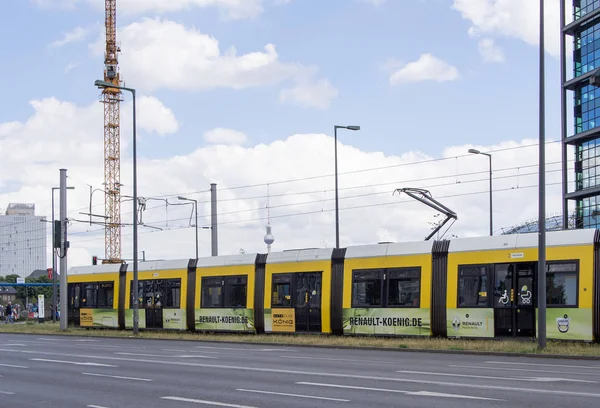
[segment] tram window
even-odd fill
[[[89,283],[73,284],[71,295],[71,303],[74,308],[112,308],[114,296],[114,282],[91,282]]]
[[[458,296],[458,307],[485,307],[489,305],[488,286],[489,286],[488,271],[487,266],[461,266],[459,269]]]
[[[287,274],[274,274],[272,278],[272,307],[292,307],[291,294],[291,275]]]
[[[233,277],[206,277],[202,279],[202,298],[201,303],[203,308],[246,308],[247,286],[247,276],[235,276]]]
[[[410,306],[419,307],[420,303],[420,269],[390,269],[387,276],[389,288],[388,291],[388,306],[399,306],[406,307]]]
[[[112,308],[113,304],[113,298],[114,294],[113,283],[109,282],[110,283],[100,283],[98,288],[97,299],[97,308]]]
[[[221,308],[222,278],[218,277],[203,277],[202,280],[202,291],[201,308]]]
[[[547,282],[547,304],[549,307],[556,306],[577,306],[578,279],[576,263],[558,263],[554,264],[549,264],[546,278]]]
[[[179,308],[180,306],[181,283],[181,279],[171,279],[165,281],[166,289],[166,301],[164,307],[171,308]]]
[[[352,307],[378,307],[382,306],[383,270],[363,270],[361,271],[353,271],[352,300]]]
[[[229,277],[225,278],[224,283],[224,300],[223,307],[230,308],[245,308],[247,300],[247,276],[240,276],[238,277]]]

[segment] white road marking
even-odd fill
[[[189,353],[195,353],[214,354],[221,354],[221,352],[213,351],[199,350],[195,350],[175,349],[170,349],[166,348],[161,350],[164,351],[182,352]]]
[[[341,385],[333,384],[317,383],[309,382],[296,382],[296,384],[317,386],[326,387],[338,388],[353,389],[361,390],[382,392],[401,393],[408,395],[423,396],[432,396],[454,398],[477,399],[483,400],[504,401],[508,400],[488,398],[454,394],[438,393],[431,393],[427,391],[421,391],[415,392],[399,390],[366,387],[354,386]]]
[[[261,349],[255,348],[240,348],[228,347],[206,346],[194,346],[194,348],[209,349],[229,350],[253,352],[251,351],[263,351],[261,352],[270,351],[275,351],[296,352],[296,350],[293,350],[285,348],[265,348]]]
[[[581,372],[561,371],[554,371],[544,370],[544,373],[568,374],[575,375],[596,376],[600,376],[600,373]],[[495,368],[495,370],[507,371],[530,372],[534,372],[538,373],[541,371],[538,369],[530,369],[508,368]],[[491,367],[487,366],[481,366],[459,365],[448,365],[448,367],[455,368],[460,368],[481,369],[490,370]]]
[[[491,361],[487,361],[484,363],[491,364],[500,364],[515,365],[538,366],[562,367],[567,368],[576,368],[585,369],[600,370],[600,366],[574,365],[558,365],[554,364],[536,363],[529,363],[511,362]]]
[[[11,343],[10,344],[6,344],[3,346],[21,346],[25,347],[26,346],[25,344]]]
[[[420,391],[416,392],[411,392],[407,393],[408,395],[436,397],[451,398],[473,399],[482,400],[505,401],[507,400],[501,400],[489,398],[472,396],[461,395],[442,393],[427,391]]]
[[[0,394],[10,395],[14,395],[16,393],[12,392],[0,391]]]
[[[256,393],[269,394],[274,395],[289,396],[301,398],[316,399],[333,401],[346,402],[350,402],[350,400],[335,398],[323,397],[306,395],[298,394],[285,393],[266,391],[256,390],[240,389],[236,389],[236,391]]]
[[[25,366],[16,365],[6,364],[0,364],[0,366],[15,368],[21,368],[26,369],[29,367]]]
[[[113,354],[121,355],[142,356],[156,357],[175,358],[200,358],[215,359],[217,358],[212,356],[194,355],[161,355],[153,354],[133,353],[122,352],[118,352]]]
[[[140,381],[145,381],[150,382],[154,381],[152,379],[140,378],[132,377],[118,376],[102,374],[94,373],[82,373],[82,375],[95,376],[112,378],[121,379],[133,380]]]
[[[203,400],[187,398],[171,396],[167,396],[165,397],[161,397],[161,399],[171,400],[175,401],[188,402],[200,404],[212,405],[219,406],[235,408],[257,408],[255,407],[247,406],[235,404],[222,403],[220,402]]]
[[[77,355],[51,352],[5,349],[0,349],[0,351],[7,351],[15,353],[30,353],[46,355],[59,356],[63,355],[70,357],[137,362],[157,365],[161,364],[166,365],[196,367],[209,368],[223,370],[248,371],[253,372],[265,372],[296,375],[316,376],[336,378],[348,378],[410,383],[427,384],[452,387],[457,388],[468,388],[498,390],[513,392],[536,393],[596,398],[600,398],[600,394],[595,393],[555,390],[546,390],[490,385],[482,385],[466,383],[458,383],[435,381],[421,380],[391,377],[360,375],[361,374],[348,374],[291,370],[268,368],[201,363],[170,361],[151,360],[103,356]]]
[[[96,405],[87,405],[88,408],[109,408],[107,407]]]
[[[316,357],[312,357],[292,356],[282,355],[278,358],[300,359],[315,360],[337,361],[350,362],[362,362],[382,364],[398,364],[398,361],[369,360],[365,359],[346,359],[338,358]]]
[[[80,362],[68,361],[58,360],[44,359],[32,358],[31,361],[36,361],[49,362],[67,364],[79,365],[88,366],[92,366],[111,367],[117,367],[119,366],[105,364],[89,362]]]
[[[593,383],[597,383],[597,381],[583,380],[578,380],[562,378],[534,377],[496,377],[492,376],[472,375],[466,374],[444,373],[429,372],[411,371],[396,371],[397,373],[416,374],[426,375],[443,376],[459,377],[472,378],[493,379],[511,381],[524,381],[541,382],[564,381],[574,382]]]

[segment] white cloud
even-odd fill
[[[76,62],[72,61],[65,66],[64,71],[66,73],[70,72],[72,70],[80,65],[80,62]]]
[[[139,112],[138,117],[140,128],[148,132],[155,132],[160,135],[172,134],[177,132],[179,129],[179,124],[171,109],[167,107],[158,99],[152,96],[141,96],[137,102],[136,110]]]
[[[292,88],[282,90],[280,94],[280,100],[285,103],[292,103],[304,107],[313,107],[321,109],[328,109],[331,103],[338,95],[338,90],[327,80],[321,80],[313,83],[299,84]]]
[[[145,198],[168,194],[175,204],[177,194],[200,199],[199,225],[208,225],[210,212],[208,185],[214,181],[218,186],[219,254],[237,253],[241,247],[248,252],[266,250],[263,240],[268,189],[271,195],[270,204],[271,222],[275,239],[273,250],[334,245],[333,141],[331,136],[319,134],[290,135],[287,139],[247,147],[220,144],[198,148],[189,154],[153,160],[140,156],[138,160],[139,194]],[[407,152],[399,156],[390,156],[380,152],[365,152],[350,146],[339,143],[340,237],[342,246],[391,240],[422,240],[430,231],[429,221],[434,221],[434,211],[404,195],[391,195],[397,187],[426,187],[437,200],[457,212],[459,219],[448,232],[462,237],[486,235],[488,226],[488,162],[485,157],[466,154],[471,147],[486,151],[494,150],[494,224],[496,232],[537,215],[537,188],[526,188],[537,185],[537,147],[518,148],[535,144],[535,138],[518,141],[507,141],[494,146],[453,146],[443,150],[440,161],[419,152]],[[86,182],[99,189],[103,179],[102,106],[95,101],[84,107],[49,98],[31,102],[35,113],[23,123],[11,122],[0,124],[0,172],[6,185],[12,186],[13,192],[0,192],[0,202],[35,202],[38,213],[49,215],[50,187],[57,185],[60,167],[68,169],[69,183],[77,189],[69,193],[68,213],[71,219],[69,265],[90,264],[91,254],[102,256],[104,252],[104,235],[100,226],[76,222],[87,219],[78,212],[87,212],[89,192]],[[147,259],[167,259],[192,257],[194,253],[194,229],[189,227],[190,206],[166,206],[164,201],[150,200],[143,214],[144,225],[139,228],[139,249],[145,251]],[[547,205],[549,214],[560,210],[560,142],[547,145],[548,171]],[[127,141],[130,129],[123,125],[121,179],[124,194],[131,194],[131,164]],[[210,233],[200,229],[200,256],[210,256]],[[131,226],[123,228],[123,256],[131,259]],[[122,222],[131,223],[131,200],[122,205]],[[101,193],[95,193],[92,212],[103,214],[103,205]],[[123,117],[130,115],[130,106],[123,106]],[[146,123],[145,127],[162,127]],[[160,227],[162,232],[147,226]],[[154,115],[161,116],[161,108]]]
[[[485,39],[480,40],[478,45],[479,47],[479,51],[485,62],[504,62],[504,53],[502,49],[495,44],[494,40],[487,38],[483,38]]]
[[[239,145],[244,144],[247,140],[247,136],[243,133],[235,130],[222,128],[216,128],[205,132],[204,137],[205,141],[212,144]]]
[[[459,73],[457,68],[438,58],[428,53],[421,54],[418,60],[407,64],[393,73],[390,78],[390,85],[396,85],[413,82],[430,81],[444,82],[447,81],[453,81],[459,78]]]
[[[539,45],[539,1],[530,0],[526,1],[520,0],[454,0],[453,8],[461,13],[463,18],[470,21],[472,25],[469,30],[471,36],[483,34],[519,39],[531,45]],[[555,0],[545,0],[545,34],[546,50],[555,57],[559,55],[560,22],[559,11],[560,2]]]
[[[172,12],[188,10],[194,7],[202,8],[215,7],[219,9],[224,19],[228,20],[249,19],[258,16],[263,10],[262,4],[263,0],[171,0],[167,1],[163,0],[119,0],[117,7],[118,13],[122,13],[128,15]],[[48,8],[73,8],[79,4],[87,4],[99,11],[104,9],[105,0],[32,0],[41,7]]]
[[[53,47],[61,47],[68,44],[75,42],[82,41],[86,37],[89,32],[89,30],[85,28],[78,26],[72,30],[63,34],[63,38],[59,40],[53,42],[48,46]]]
[[[317,93],[310,102],[318,107],[325,105],[334,97],[335,90],[327,81],[318,81],[313,78],[317,70],[315,67],[281,61],[273,44],[265,45],[264,50],[238,55],[233,47],[222,53],[216,39],[193,28],[188,29],[179,23],[167,20],[145,18],[139,22],[133,23],[121,29],[117,36],[122,43],[122,54],[119,61],[125,81],[135,78],[135,86],[150,91],[162,88],[181,90],[206,90],[225,87],[239,90],[245,88],[278,84],[285,81],[295,81],[299,88],[294,92],[295,100],[301,100],[305,105],[308,97],[299,95],[301,86],[310,88]],[[90,46],[93,53],[98,56],[102,55],[104,48],[104,37],[100,37],[96,43]]]

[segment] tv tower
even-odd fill
[[[272,234],[270,222],[270,205],[269,201],[270,197],[269,190],[269,185],[267,185],[267,207],[268,219],[266,229],[266,234],[264,237],[264,241],[267,246],[267,253],[270,253],[271,247],[271,245],[274,241],[274,237]]]

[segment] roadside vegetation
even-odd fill
[[[344,347],[367,348],[454,351],[472,351],[486,353],[492,352],[570,356],[591,356],[600,358],[600,345],[595,344],[548,341],[546,349],[542,351],[538,350],[536,341],[526,340],[467,340],[416,338],[384,338],[362,337],[343,337],[323,335],[278,335],[272,334],[258,335],[236,334],[216,334],[162,331],[142,331],[135,337],[130,330],[89,329],[69,327],[65,332],[61,331],[58,323],[46,322],[42,324],[30,321],[24,324],[0,324],[0,333],[34,334],[41,335],[67,335],[78,336],[131,338],[204,341],[245,343],[266,344],[299,345],[311,345],[329,347]]]

